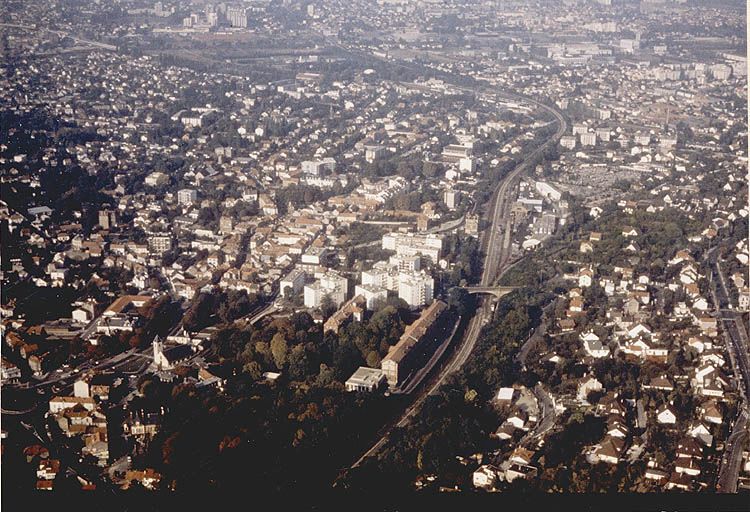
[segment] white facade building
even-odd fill
[[[383,300],[387,299],[387,289],[372,285],[356,285],[355,290],[355,295],[361,295],[365,298],[367,309],[374,310],[375,303],[379,300]]]
[[[180,189],[177,194],[178,204],[183,205],[191,205],[197,201],[197,191],[193,189]]]
[[[416,274],[408,274],[402,273],[399,277],[399,297],[412,307],[419,307],[432,302],[434,290],[434,279],[430,276],[424,273]]]
[[[309,160],[301,162],[301,169],[305,174],[318,175],[324,174],[327,172],[335,172],[336,162],[332,157],[327,157],[319,160]]]
[[[409,256],[420,255],[429,259],[434,263],[439,261],[442,249],[442,237],[432,234],[424,235],[409,233],[391,233],[383,235],[382,241],[382,249],[395,251],[398,256]]]
[[[324,274],[318,281],[304,287],[304,306],[311,308],[315,308],[319,307],[323,298],[328,294],[338,308],[346,299],[348,291],[348,283],[347,279],[334,272],[330,271]]]
[[[303,288],[306,276],[304,271],[297,269],[292,269],[285,277],[280,280],[280,286],[279,290],[281,295],[285,296],[288,294],[295,295],[300,292]]]
[[[386,380],[385,374],[382,369],[377,369],[366,367],[359,367],[351,377],[345,382],[346,391],[357,391],[372,392],[383,386]]]

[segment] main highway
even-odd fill
[[[722,457],[717,480],[716,490],[720,493],[737,493],[738,480],[742,459],[743,446],[748,433],[747,429],[748,425],[748,413],[747,408],[742,408],[738,416],[733,424],[731,432],[725,444],[724,453]]]
[[[76,43],[80,45],[84,45],[91,49],[114,51],[118,49],[116,46],[93,40],[81,38],[70,33],[58,30],[54,30],[41,27],[9,23],[0,23],[0,28],[10,28],[28,31],[44,31],[51,34],[55,34],[61,37],[68,37]],[[82,50],[87,48],[79,47],[78,50]]]
[[[731,310],[731,303],[719,258],[719,245],[707,251],[705,258],[709,264],[710,282],[710,291],[713,299],[717,320],[722,325],[724,337],[741,397],[738,416],[732,424],[730,434],[726,442],[717,477],[716,490],[720,493],[736,493],[744,442],[748,434],[748,420],[750,416],[748,409],[748,394],[750,390],[750,361],[748,337],[741,313]]]
[[[528,97],[487,88],[479,90],[462,87],[455,88],[468,92],[483,92],[529,103],[553,116],[558,127],[555,133],[535,149],[524,157],[522,161],[497,184],[490,203],[488,219],[490,224],[483,236],[482,246],[485,251],[481,281],[481,286],[488,287],[494,284],[508,268],[511,256],[511,244],[510,209],[513,202],[512,194],[518,179],[541,154],[550,147],[556,144],[567,129],[567,122],[562,114],[554,108]],[[483,326],[491,319],[493,314],[492,299],[488,297],[479,298],[478,309],[470,321],[460,344],[434,378],[431,385],[425,387],[397,420],[386,426],[381,432],[379,438],[350,468],[357,468],[368,458],[378,453],[386,443],[391,432],[396,428],[404,427],[417,413],[427,397],[436,393],[447,377],[461,368],[466,362],[473,351]],[[386,61],[397,66],[411,68],[406,64]],[[331,43],[340,49],[350,51],[336,43]]]

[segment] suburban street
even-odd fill
[[[531,438],[538,441],[555,425],[556,414],[553,400],[551,396],[539,382],[533,389],[534,394],[540,407],[540,418]]]
[[[728,493],[737,493],[737,485],[742,456],[742,448],[748,433],[748,392],[750,388],[750,365],[748,335],[740,313],[731,309],[730,299],[718,256],[717,246],[708,251],[706,256],[710,266],[710,289],[717,318],[722,327],[723,335],[741,395],[740,411],[738,417],[734,422],[724,450],[719,469],[716,487],[717,492]]]
[[[742,458],[742,449],[748,434],[747,430],[749,414],[747,408],[743,408],[733,426],[732,432],[727,440],[721,462],[716,488],[717,492],[726,493],[736,493],[739,474]]]

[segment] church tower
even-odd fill
[[[158,369],[162,369],[164,359],[163,348],[163,342],[157,334],[152,342],[153,352],[153,360],[154,364]]]

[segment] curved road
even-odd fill
[[[725,444],[725,449],[721,461],[720,469],[717,479],[716,489],[718,493],[737,493],[738,479],[741,468],[744,441],[747,435],[748,417],[748,413],[746,408],[742,408],[737,419],[732,426],[732,431]]]

